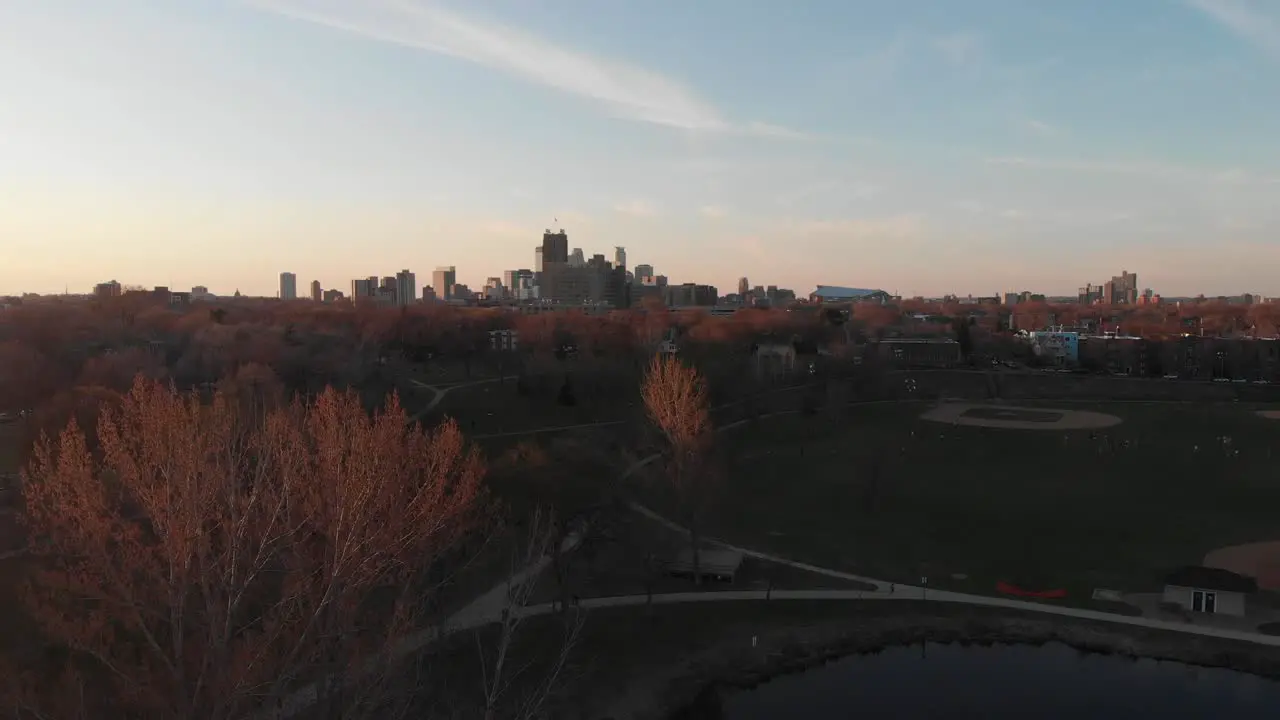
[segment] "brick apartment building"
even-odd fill
[[[1280,341],[1272,339],[1183,337],[1169,340],[1147,340],[1142,338],[1089,336],[1080,338],[1079,353],[1081,366],[1137,376],[1170,375],[1203,380],[1223,378],[1253,381],[1257,380],[1280,381]]]

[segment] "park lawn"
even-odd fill
[[[599,520],[600,527],[574,552],[564,558],[568,595],[582,598],[690,592],[707,592],[775,589],[782,590],[875,590],[873,585],[822,575],[784,565],[748,557],[744,558],[733,582],[695,582],[691,579],[674,577],[664,572],[663,563],[671,560],[688,547],[688,539],[649,519],[631,511]],[[560,599],[559,585],[552,567],[540,576],[529,602],[533,604]]]
[[[1124,417],[1123,424],[1102,431],[1118,449],[1103,453],[1087,431],[998,430],[919,421],[920,404],[852,406],[844,419],[795,415],[760,420],[723,436],[728,471],[703,522],[704,531],[732,542],[829,567],[915,584],[926,574],[934,586],[990,593],[999,579],[1033,589],[1066,588],[1074,598],[1097,587],[1134,591],[1158,589],[1161,576],[1176,565],[1197,563],[1211,548],[1280,537],[1280,478],[1271,455],[1280,424],[1261,419],[1239,405],[1099,404],[1087,408]],[[873,493],[869,460],[884,457],[877,491]],[[651,492],[649,500],[670,513],[670,497]],[[1237,455],[1229,457],[1216,438],[1230,436]]]
[[[576,403],[570,406],[557,402],[554,393],[522,395],[517,390],[517,383],[513,377],[500,382],[491,382],[462,387],[448,393],[434,412],[440,415],[454,418],[468,435],[481,436],[521,432],[535,429],[567,426],[623,420],[638,416],[642,409],[638,395],[630,400],[618,400],[611,398],[595,400],[587,388],[575,389]],[[430,392],[421,393],[422,403],[430,401]]]

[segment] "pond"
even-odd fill
[[[888,649],[876,654],[850,656],[800,673],[778,677],[755,688],[706,694],[681,720],[722,718],[726,720],[888,718],[1005,718],[1021,720],[1167,718],[1280,718],[1280,682],[1226,670],[1201,668],[1177,663],[1084,653],[1062,644],[973,646],[924,644]]]

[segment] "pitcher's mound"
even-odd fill
[[[961,403],[948,403],[932,409],[922,415],[922,419],[953,424],[1010,429],[1065,430],[1091,429],[1108,427],[1121,423],[1121,418],[1107,414],[1088,411],[980,405]]]
[[[1203,563],[1206,567],[1215,567],[1255,578],[1260,588],[1268,590],[1280,590],[1280,541],[1271,541],[1226,547],[1212,551],[1205,556]]]
[[[1266,419],[1280,420],[1280,410],[1264,410],[1260,411],[1257,411],[1257,415]]]

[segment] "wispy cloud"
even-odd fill
[[[614,206],[614,210],[619,213],[636,217],[650,217],[657,214],[656,208],[650,203],[642,199],[633,199]]]
[[[1034,134],[1044,137],[1054,137],[1060,134],[1061,130],[1057,127],[1043,121],[1032,118],[1025,121],[1025,127]]]
[[[1268,0],[1269,10],[1263,10],[1263,3],[1250,0],[1186,0],[1187,4],[1201,12],[1233,34],[1274,58],[1280,61],[1280,12],[1277,12],[1275,3]]]
[[[411,47],[468,61],[538,84],[593,101],[616,117],[687,130],[786,138],[803,137],[802,133],[759,122],[737,123],[727,120],[713,104],[679,81],[634,65],[578,52],[519,29],[470,18],[432,2],[408,0],[242,0],[254,8],[387,42]]]
[[[984,46],[980,37],[962,31],[933,37],[930,44],[953,65],[967,65],[980,59],[984,53]]]
[[[726,217],[729,211],[724,206],[718,205],[705,205],[699,209],[699,213],[703,216],[710,219],[720,219]]]
[[[814,220],[790,223],[789,230],[801,235],[824,235],[845,236],[851,239],[891,239],[902,240],[914,238],[920,235],[923,229],[922,217],[909,214],[895,216],[872,218],[854,218],[830,220]]]
[[[1121,161],[1101,161],[1041,158],[1018,156],[985,157],[986,164],[1053,171],[1141,176],[1154,179],[1191,181],[1233,185],[1269,185],[1280,184],[1280,177],[1261,175],[1236,168],[1221,170],[1201,169],[1167,164]]]
[[[823,198],[836,198],[848,200],[865,200],[875,197],[884,189],[881,185],[864,181],[825,180],[795,188],[781,194],[774,200],[777,204],[788,207],[793,206],[801,201]]]

